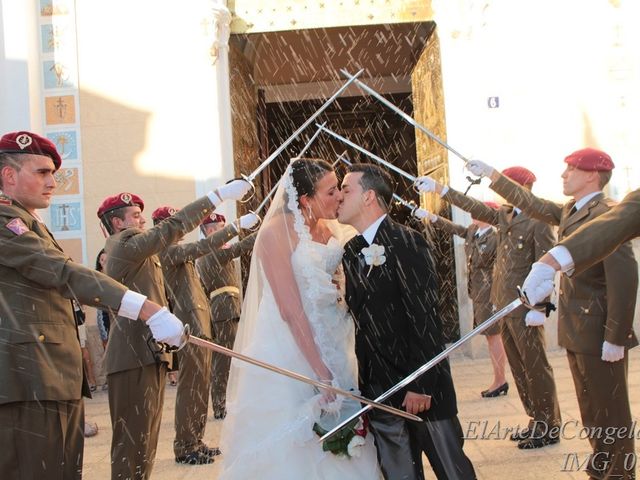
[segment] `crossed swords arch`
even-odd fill
[[[423,421],[420,417],[381,403],[447,358],[456,350],[473,338],[522,305],[531,308],[524,294],[519,291],[519,296],[511,302],[412,373],[375,399],[371,400],[356,394],[259,360],[224,347],[213,342],[190,334],[188,326],[184,329],[180,349],[188,343],[212,350],[233,358],[314,386],[319,389],[359,401],[366,405],[319,438],[320,443],[339,431],[350,422],[370,410],[376,408],[415,421]],[[281,145],[250,174],[241,176],[255,190],[253,182],[258,175],[295,139],[353,83],[396,113],[408,123],[420,130],[436,142],[468,164],[469,160],[414,119],[357,78],[365,71],[362,69],[353,76],[345,70],[340,71],[348,80],[310,117]],[[316,123],[316,131],[295,159],[301,157],[322,132],[327,134],[364,154],[378,163],[408,179],[415,185],[417,178],[389,162],[327,128],[326,123],[320,124]],[[408,201],[394,193],[394,199],[402,205],[410,209],[413,214],[417,208],[416,202]],[[278,185],[280,179],[253,213],[257,215],[265,208]],[[335,161],[334,165],[341,161],[350,166],[345,150]]]

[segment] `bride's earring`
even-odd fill
[[[307,213],[310,218],[312,215],[312,210],[310,206],[308,204],[307,207]]]

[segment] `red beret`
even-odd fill
[[[497,210],[501,207],[500,206],[498,203],[491,201],[485,201],[484,204],[495,210]]]
[[[154,210],[152,214],[152,220],[155,222],[159,222],[175,214],[178,210],[173,207],[169,206],[163,206]]]
[[[56,170],[60,168],[62,161],[54,143],[48,139],[34,133],[23,131],[6,133],[0,140],[0,152],[30,154],[49,156],[53,161]]]
[[[510,167],[503,170],[502,174],[521,185],[525,185],[534,183],[537,179],[535,175],[529,170],[523,167],[519,166],[513,166],[515,167]]]
[[[100,218],[108,212],[121,208],[131,206],[138,206],[142,210],[144,210],[144,204],[141,198],[134,194],[124,192],[122,193],[108,197],[104,200],[98,209],[97,216]]]
[[[615,166],[610,156],[605,152],[592,148],[585,148],[574,152],[565,158],[565,163],[581,170],[590,171],[611,171]]]
[[[213,223],[226,222],[226,219],[223,214],[212,213],[211,214],[204,218],[200,224],[205,225]]]

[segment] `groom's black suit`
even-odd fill
[[[427,243],[419,233],[394,222],[387,215],[377,230],[373,242],[384,247],[386,260],[381,266],[366,266],[361,250],[369,245],[362,235],[358,235],[346,244],[343,262],[346,278],[346,301],[356,323],[356,352],[359,364],[360,385],[363,395],[373,398],[392,387],[443,350],[440,321],[437,311],[437,286],[433,263]],[[456,397],[448,361],[445,360],[392,397],[388,402],[400,409],[407,390],[432,396],[430,409],[419,415],[427,421],[420,424],[381,414],[377,411],[370,413],[384,475],[388,479],[411,478],[423,478],[420,452],[424,450],[439,478],[474,478],[472,466],[462,451],[462,433],[457,417]],[[376,418],[395,423],[411,440],[403,446],[394,443],[385,447],[385,441],[379,434],[384,428],[376,428]],[[399,446],[405,450],[407,446],[412,450],[409,454],[417,464],[417,471],[409,472],[413,467],[394,462],[385,466],[385,458],[393,459],[404,458],[397,450]],[[439,438],[444,424],[450,430]],[[388,431],[389,436],[398,436],[399,430]]]

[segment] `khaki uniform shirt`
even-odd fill
[[[633,329],[633,323],[638,282],[638,269],[631,245],[627,242],[622,244],[617,250],[602,261],[593,265],[578,275],[571,277],[561,275],[558,301],[559,307],[558,341],[561,346],[576,353],[600,355],[602,346],[604,340],[616,345],[632,347],[638,344]],[[529,191],[520,187],[503,175],[492,184],[491,188],[532,216],[553,225],[559,225],[558,236],[560,241],[582,225],[609,211],[613,203],[602,194],[596,195],[577,211],[570,215],[575,202],[571,201],[563,205],[538,198]]]
[[[497,233],[492,228],[477,238],[478,225],[472,224],[466,228],[441,217],[431,224],[444,232],[457,235],[465,240],[465,251],[467,259],[468,279],[468,293],[474,304],[474,316],[478,319],[486,319],[492,314],[489,300],[491,289],[494,264],[496,256],[497,242]]]
[[[36,219],[20,205],[0,194],[0,404],[23,401],[59,401],[80,399],[83,382],[83,370],[81,352],[71,299],[75,298],[81,303],[99,308],[117,310],[127,289],[107,276],[73,262],[63,251],[45,225]]]
[[[215,322],[222,322],[240,318],[240,299],[238,293],[230,291],[215,292],[219,289],[229,286],[239,288],[236,266],[232,259],[239,257],[245,251],[252,250],[256,237],[255,233],[226,248],[218,249],[198,260],[197,267],[206,293],[210,298],[211,319]]]
[[[559,242],[570,251],[575,265],[575,274],[583,271],[604,258],[625,242],[632,240],[640,235],[640,188],[628,194],[621,203],[615,206],[608,212],[581,228],[573,234]]]
[[[173,245],[164,250],[160,255],[160,259],[165,280],[166,288],[175,315],[190,325],[193,335],[204,336],[211,338],[210,314],[209,303],[204,291],[195,267],[195,260],[209,253],[237,235],[237,230],[233,225],[229,225],[205,239],[182,245]]]
[[[107,258],[105,271],[108,275],[147,297],[151,301],[166,306],[167,302],[161,264],[157,254],[196,227],[204,217],[211,213],[213,206],[208,197],[202,197],[179,211],[159,224],[147,230],[130,228],[108,237],[105,247]],[[159,361],[169,362],[171,356],[164,354],[158,355],[159,346],[153,339],[146,322],[117,317],[111,326],[106,353],[106,373],[110,374],[149,365]]]
[[[554,245],[555,237],[550,226],[538,220],[533,219],[523,212],[517,215],[513,207],[505,204],[496,210],[475,199],[468,197],[457,191],[450,189],[442,198],[470,213],[473,218],[497,226],[498,243],[495,264],[495,273],[491,291],[491,301],[496,308],[500,309],[518,297],[516,286],[521,286],[529,271],[532,264],[536,261]],[[519,307],[516,311],[511,313],[510,317],[520,316],[525,313],[525,307]]]

